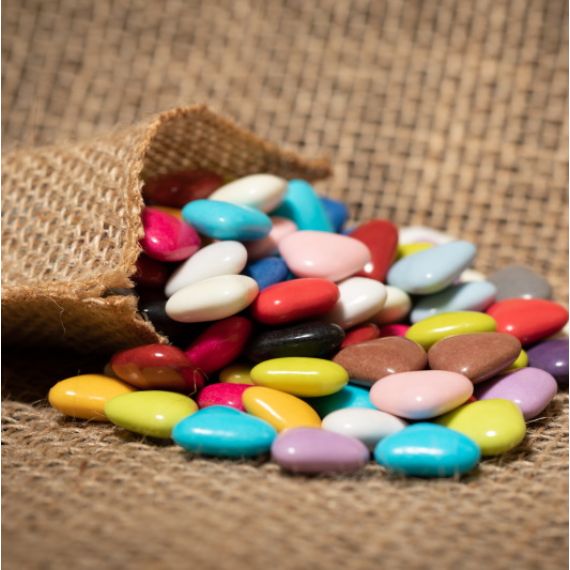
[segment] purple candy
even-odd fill
[[[525,420],[532,419],[539,415],[556,395],[558,388],[558,384],[552,375],[540,369],[531,367],[521,369],[492,380],[475,385],[475,397],[479,400],[486,400],[499,398],[509,400],[517,404],[523,413]]]
[[[272,459],[284,469],[292,472],[309,474],[324,473],[348,473],[356,471],[363,467],[369,460],[370,456],[369,451],[364,444],[355,438],[315,428],[292,428],[281,433],[274,442],[271,449]]]
[[[553,376],[561,387],[568,387],[569,369],[569,339],[554,339],[547,340],[538,344],[527,351],[530,366],[546,371]]]

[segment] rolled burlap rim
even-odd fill
[[[141,251],[139,240],[143,233],[140,215],[143,204],[141,193],[143,182],[151,177],[184,169],[205,168],[231,178],[259,172],[268,172],[288,178],[302,178],[312,181],[329,177],[332,168],[327,158],[307,159],[258,137],[200,104],[166,111],[144,122],[88,141],[12,152],[2,157],[3,181],[3,333],[6,344],[25,346],[59,346],[90,353],[110,351],[145,343],[168,341],[137,313],[137,297],[129,294],[116,294],[116,289],[132,289],[136,261]]]

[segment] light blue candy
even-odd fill
[[[427,296],[421,298],[414,307],[410,315],[410,319],[413,324],[424,319],[438,314],[457,311],[483,311],[491,305],[494,301],[497,290],[494,284],[487,281],[480,281],[465,283],[451,286],[444,290],[436,294]]]
[[[223,240],[253,240],[265,237],[271,231],[272,223],[269,217],[259,210],[246,206],[213,200],[196,200],[186,204],[182,210],[183,219],[194,227],[198,232],[211,238]]]
[[[265,421],[235,409],[222,406],[212,406],[203,409],[180,421],[173,429],[171,434],[174,442],[192,453],[217,457],[235,458],[256,456],[268,452],[277,434],[276,430]]]
[[[320,417],[323,417],[334,411],[345,408],[357,407],[360,408],[370,408],[375,409],[375,407],[371,402],[369,396],[369,390],[358,386],[351,385],[347,385],[333,395],[305,399],[308,404],[316,410]]]
[[[244,274],[254,279],[257,283],[260,290],[264,289],[271,285],[287,280],[289,272],[288,268],[284,261],[278,257],[268,257],[252,262],[245,267]]]
[[[480,450],[478,445],[468,437],[458,432],[442,426],[425,422],[421,422],[408,427],[381,440],[374,450],[374,458],[381,465],[392,471],[409,476],[426,477],[448,477],[468,472],[476,466],[480,459]]]
[[[325,209],[327,215],[333,227],[335,232],[340,233],[349,216],[349,211],[346,205],[342,202],[326,197],[321,197],[320,199]]]
[[[284,217],[290,219],[295,222],[299,230],[312,230],[333,232],[334,228],[328,217],[324,206],[319,197],[311,185],[307,182],[303,180],[292,180],[288,182],[287,191],[283,201],[279,207],[274,211],[272,215]]]
[[[441,291],[453,283],[463,270],[470,266],[476,254],[476,248],[471,243],[464,241],[456,241],[437,246],[403,258],[394,264],[389,271],[387,279],[389,285],[397,287],[409,293],[425,295]]]

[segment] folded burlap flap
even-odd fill
[[[312,181],[330,176],[331,168],[327,159],[309,160],[264,141],[200,104],[165,112],[147,121],[87,142],[16,151],[2,157],[3,183],[3,254],[2,327],[4,343],[34,346],[64,346],[84,352],[105,352],[150,342],[165,341],[136,311],[136,296],[112,294],[114,289],[131,288],[142,230],[140,215],[143,204],[141,196],[143,181],[160,174],[186,169],[206,168],[231,178],[258,172],[268,172],[288,178],[302,178]]]

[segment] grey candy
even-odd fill
[[[513,298],[529,298],[550,299],[552,295],[552,290],[550,285],[546,279],[529,268],[518,265],[510,265],[491,274],[488,278],[497,288],[496,300],[498,301]]]

